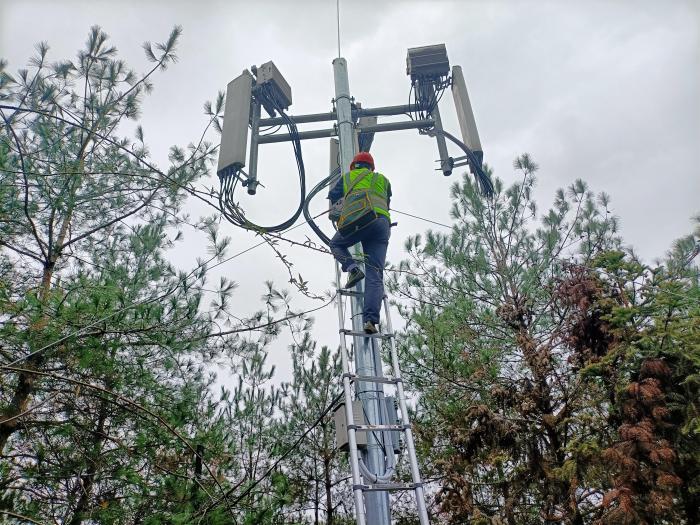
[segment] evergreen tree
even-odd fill
[[[288,514],[294,515],[294,522],[333,525],[339,525],[354,520],[353,502],[348,479],[349,466],[344,452],[336,449],[333,411],[329,411],[303,439],[284,464],[284,470],[288,475],[293,497]],[[286,446],[294,442],[318,421],[319,417],[340,393],[342,370],[339,352],[332,352],[324,345],[318,353],[309,333],[305,332],[299,341],[292,346],[293,379],[291,383],[283,385],[283,397],[280,407]]]
[[[405,245],[411,259],[400,264],[405,277],[390,284],[407,324],[401,347],[403,366],[420,397],[418,421],[421,450],[427,462],[425,476],[439,479],[435,510],[450,523],[492,523],[494,519],[510,524],[553,522],[583,523],[588,512],[597,507],[598,493],[589,491],[586,479],[576,472],[576,460],[591,452],[578,444],[579,432],[587,426],[598,399],[591,398],[577,375],[562,343],[566,330],[566,314],[554,300],[555,287],[570,262],[586,263],[603,250],[617,247],[616,222],[607,210],[608,196],[594,197],[582,180],[557,193],[553,208],[537,223],[537,209],[532,197],[536,164],[525,154],[514,162],[524,178],[506,190],[498,179],[493,200],[484,199],[466,176],[452,188],[454,225],[450,234],[434,233],[410,238]]]
[[[565,300],[572,310],[570,347],[582,367],[581,374],[590,386],[602,389],[601,404],[609,410],[603,422],[607,427],[590,441],[603,451],[601,466],[606,473],[603,486],[608,488],[602,502],[604,512],[600,523],[695,523],[699,520],[700,458],[698,443],[700,428],[700,294],[697,271],[687,269],[685,253],[667,259],[665,267],[647,268],[631,255],[616,251],[603,254],[594,261],[594,271],[579,272],[566,284]],[[590,345],[591,340],[604,344]]]
[[[227,431],[231,459],[228,470],[232,478],[236,480],[242,492],[262,479],[244,498],[238,501],[236,510],[237,522],[249,524],[271,524],[281,523],[279,519],[281,504],[279,498],[285,490],[285,479],[279,476],[263,477],[274,459],[274,455],[280,436],[278,430],[276,408],[280,398],[280,391],[271,381],[274,375],[275,366],[267,366],[267,355],[266,340],[260,341],[247,340],[242,346],[243,353],[237,377],[237,383],[231,393],[223,389],[222,396],[223,406],[222,421]]]
[[[118,58],[105,33],[95,26],[77,60],[49,64],[47,44],[39,44],[28,69],[13,75],[0,71],[0,194],[4,200],[0,220],[0,460],[0,516],[75,524],[86,522],[117,523],[183,522],[201,497],[210,500],[223,489],[212,464],[222,430],[209,387],[214,379],[204,363],[224,351],[235,352],[229,336],[208,340],[214,328],[212,316],[201,310],[202,293],[210,262],[222,255],[228,240],[219,238],[211,220],[191,221],[182,211],[186,196],[199,195],[193,184],[207,173],[215,149],[203,139],[185,149],[173,147],[170,153],[171,166],[163,172],[152,164],[141,127],[136,126],[136,141],[118,135],[123,123],[137,119],[143,97],[150,91],[152,74],[172,64],[180,28],[175,28],[165,43],[144,47],[153,67],[140,77]],[[211,236],[212,254],[188,273],[180,272],[165,260],[165,252],[181,235],[180,228],[188,223]],[[215,111],[208,106],[209,124],[214,126],[223,101],[220,96]],[[225,506],[207,515],[212,523],[228,512]],[[225,298],[232,290],[225,285],[219,292]]]
[[[453,188],[455,225],[449,235],[429,232],[424,244],[419,235],[406,242],[412,258],[401,265],[406,277],[392,282],[407,324],[401,349],[412,383],[420,395],[418,428],[424,460],[438,482],[435,511],[448,523],[600,523],[694,523],[698,517],[698,366],[700,362],[697,270],[687,268],[687,255],[694,242],[690,236],[678,242],[664,267],[647,268],[631,253],[622,251],[605,194],[596,199],[580,181],[557,194],[553,208],[536,225],[536,208],[531,196],[536,166],[524,155],[514,163],[524,174],[523,182],[504,190],[499,180],[495,200],[483,201],[467,178]]]

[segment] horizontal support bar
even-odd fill
[[[334,111],[327,113],[322,113],[303,115],[290,115],[289,117],[294,123],[298,124],[314,122],[331,121],[337,119],[336,112]],[[276,117],[272,118],[260,119],[260,127],[274,126],[284,124],[285,124],[285,120],[281,117]]]
[[[371,125],[366,126],[359,128],[360,131],[369,133],[374,132],[380,132],[401,130],[432,127],[435,122],[433,119],[424,119],[422,120],[413,120],[398,122],[393,122]]]
[[[417,104],[389,106],[374,108],[361,108],[353,110],[353,117],[384,116],[398,115],[415,112],[422,108]]]
[[[411,428],[411,425],[395,424],[380,424],[378,425],[347,425],[347,429],[353,429],[357,431],[372,432],[378,431],[379,432],[386,431],[384,432],[395,431],[403,431]]]
[[[332,137],[337,136],[337,131],[333,128],[329,129],[298,132],[298,136],[300,140],[303,140]],[[271,135],[263,135],[259,136],[258,143],[261,144],[283,142],[292,140],[292,136],[289,134],[273,134]]]
[[[348,296],[364,296],[364,292],[359,292],[355,290],[351,290],[339,288],[340,289],[337,289],[338,294]]]
[[[374,484],[363,484],[353,485],[353,490],[361,490],[365,492],[380,491],[399,491],[414,490],[419,487],[422,487],[422,483],[378,483]]]
[[[401,378],[388,377],[378,376],[363,376],[350,373],[346,373],[342,376],[343,378],[347,377],[354,381],[359,382],[369,382],[387,384],[396,384],[403,381]]]
[[[385,116],[400,115],[417,111],[422,108],[417,104],[389,106],[374,108],[357,108],[352,110],[353,120],[360,117],[379,116]],[[289,115],[289,118],[296,124],[337,120],[337,115],[334,110],[333,112],[302,115]],[[281,117],[261,119],[259,123],[260,127],[274,126],[284,124],[285,120]]]
[[[359,337],[379,339],[383,338],[388,339],[394,336],[391,334],[384,334],[380,333],[368,334],[362,331],[355,331],[348,329],[339,329],[339,333],[349,336],[354,336]]]
[[[357,128],[360,131],[369,133],[376,132],[382,132],[431,127],[435,124],[433,119],[425,119],[423,120],[412,120],[400,122],[394,122],[371,125]],[[299,140],[303,140],[332,137],[337,136],[337,131],[334,129],[316,130],[298,132]],[[283,142],[292,140],[291,134],[273,134],[271,135],[261,135],[258,139],[258,144]]]

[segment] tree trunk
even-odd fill
[[[37,376],[29,372],[19,372],[18,380],[12,400],[9,406],[5,411],[3,420],[0,424],[0,453],[3,452],[9,438],[17,429],[21,421],[20,415],[27,410],[31,395],[34,390],[34,386]],[[43,309],[49,295],[53,273],[54,263],[45,263],[39,293],[40,307]],[[29,328],[30,342],[30,351],[35,351],[40,344],[37,336],[44,328],[49,320],[44,312],[37,321],[31,324]],[[30,370],[37,370],[43,365],[44,355],[40,353],[29,357],[21,367]]]
[[[320,525],[320,508],[319,485],[317,463],[316,458],[314,458],[313,463],[314,490],[314,520],[315,525]]]
[[[204,454],[204,447],[200,442],[196,447],[196,453],[194,461],[194,479],[191,494],[191,500],[194,511],[198,510],[199,488],[199,484],[201,479],[203,466],[202,462],[202,458]]]
[[[67,525],[80,525],[84,518],[85,512],[89,509],[95,477],[100,456],[100,450],[101,446],[104,441],[104,427],[107,416],[107,401],[103,400],[100,405],[100,409],[96,429],[94,435],[90,457],[87,458],[88,462],[87,471],[80,478],[80,486],[81,494],[72,517]]]
[[[43,342],[39,336],[49,321],[49,317],[44,310],[51,291],[51,281],[57,261],[61,254],[62,247],[66,240],[74,211],[74,204],[75,196],[81,184],[81,177],[77,176],[70,192],[69,204],[54,246],[48,246],[47,253],[47,259],[44,263],[41,282],[39,289],[39,301],[41,312],[39,319],[29,327],[30,345],[30,353],[41,347]],[[30,372],[19,372],[18,377],[18,382],[10,405],[3,415],[3,420],[0,424],[0,453],[2,453],[11,435],[17,430],[21,417],[17,417],[27,410],[37,376]],[[40,353],[28,358],[22,367],[31,370],[38,370],[44,364],[46,354]],[[84,161],[81,157],[78,163],[78,173],[82,173],[84,168]]]
[[[324,473],[325,501],[326,499],[326,525],[332,525],[334,520],[332,498],[332,486],[331,471],[332,467],[331,462],[331,458],[329,454],[325,454],[323,463]]]

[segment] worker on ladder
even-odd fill
[[[350,272],[344,288],[351,288],[365,278],[365,274],[351,255],[348,248],[361,242],[364,257],[366,276],[364,297],[363,326],[366,334],[378,334],[381,304],[384,294],[383,273],[390,234],[391,225],[389,211],[390,207],[391,187],[387,177],[375,171],[374,159],[369,152],[359,152],[353,159],[350,166],[350,171],[344,174],[331,189],[328,197],[331,202],[330,219],[337,223],[337,232],[330,242],[330,249],[344,272]]]

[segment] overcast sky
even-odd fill
[[[594,191],[608,192],[625,241],[648,261],[663,254],[674,239],[691,232],[691,217],[700,211],[700,179],[696,158],[700,150],[700,1],[685,1],[371,1],[341,0],[341,52],[349,64],[351,94],[366,107],[407,103],[410,84],[405,71],[406,48],[445,42],[451,64],[463,66],[487,162],[506,183],[514,181],[513,158],[528,151],[539,164],[537,198],[542,212],[556,190],[582,177]],[[145,41],[164,41],[175,24],[183,25],[178,62],[154,78],[155,92],[144,101],[142,122],[154,159],[166,166],[168,146],[196,140],[206,123],[201,107],[245,68],[273,60],[293,89],[292,114],[330,111],[333,94],[332,59],[337,55],[336,0],[188,2],[182,1],[70,1],[0,0],[0,57],[8,59],[10,72],[25,67],[37,41],[49,41],[51,61],[76,56],[93,24],[102,26],[127,62],[140,71],[148,67],[140,45]],[[434,141],[409,130],[376,136],[372,149],[378,169],[392,179],[394,208],[449,223],[449,186],[455,181],[434,171],[437,152]],[[290,144],[261,146],[258,178],[266,187],[254,198],[241,197],[253,221],[281,223],[296,207],[297,177]],[[284,284],[287,275],[264,246],[225,265],[222,272],[238,282],[238,310],[241,315],[257,308],[265,279]],[[326,257],[297,249],[289,251],[297,269],[315,291],[328,289],[334,267]],[[302,142],[309,188],[328,171],[328,139]],[[393,230],[389,259],[396,264],[403,256],[403,240],[429,225],[398,215],[399,226]],[[337,345],[335,313],[330,309],[318,318],[316,336],[321,344]],[[191,263],[202,242],[191,235],[173,257],[183,266]],[[254,236],[226,224],[223,229],[234,238],[232,253],[257,242]],[[445,128],[458,134],[452,98],[446,95],[440,105]],[[285,370],[284,344],[274,350],[272,359]],[[211,213],[192,203],[193,214]],[[312,232],[299,227],[297,239]]]

